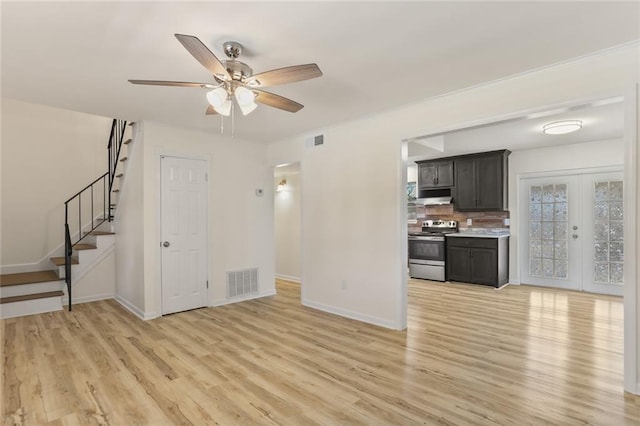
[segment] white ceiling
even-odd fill
[[[268,142],[416,101],[584,55],[640,38],[638,21],[640,3],[586,2],[275,2],[43,2],[1,2],[2,67],[2,96],[104,116],[136,120],[152,120],[214,132],[219,131],[220,117],[203,115],[207,105],[203,89],[129,85],[127,79],[149,79],[212,82],[210,74],[174,39],[174,33],[192,34],[200,38],[221,59],[223,41],[240,41],[246,49],[242,59],[257,72],[297,64],[316,62],[325,74],[320,78],[269,89],[304,104],[305,108],[294,114],[262,106],[248,117],[237,116],[236,137]]]
[[[491,150],[508,149],[513,151],[552,146],[618,139],[624,136],[624,104],[621,97],[601,100],[589,105],[580,105],[561,111],[543,111],[531,117],[524,116],[503,122],[449,132],[435,137],[441,138],[443,150],[428,148],[430,138],[425,138],[422,143],[410,142],[408,155],[411,161],[444,157]],[[578,131],[563,135],[549,135],[542,132],[544,124],[561,120],[581,120],[583,127]]]

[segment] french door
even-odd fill
[[[520,263],[522,283],[536,285],[616,295],[623,295],[623,240],[622,215],[623,209],[622,172],[607,173],[593,173],[520,179]]]

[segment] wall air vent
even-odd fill
[[[258,268],[244,269],[246,270],[228,271],[227,274],[227,297],[232,298],[250,294],[254,294],[258,292]]]
[[[311,148],[319,146],[324,145],[324,134],[318,134],[318,135],[306,137],[304,141],[305,143],[305,148]]]

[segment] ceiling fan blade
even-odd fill
[[[218,114],[213,107],[214,106],[208,105],[208,107],[206,111],[206,115],[211,115]]]
[[[303,108],[303,105],[296,102],[287,98],[268,92],[256,89],[251,89],[256,95],[255,101],[266,105],[287,111],[292,112],[296,112]]]
[[[264,87],[306,80],[322,76],[322,72],[316,64],[314,63],[308,64],[286,67],[263,72],[249,77],[246,84],[255,87]]]
[[[131,84],[148,85],[170,86],[179,87],[191,87],[210,88],[214,88],[218,85],[207,83],[189,82],[169,81],[144,80],[128,80]]]
[[[197,37],[188,35],[179,34],[175,34],[175,36],[178,40],[189,52],[197,60],[208,70],[213,74],[221,74],[230,80],[231,78],[225,67],[220,61]]]

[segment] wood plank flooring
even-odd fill
[[[450,424],[461,425],[590,424],[609,425],[640,424],[640,398],[622,392],[623,299],[514,285],[497,291],[487,287],[409,280],[409,329],[395,332],[300,306],[299,285],[279,280],[277,296],[215,308],[200,309],[143,322],[112,300],[76,305],[73,312],[57,312],[0,321],[3,346],[2,414],[5,424],[192,425],[274,425],[377,425]]]

